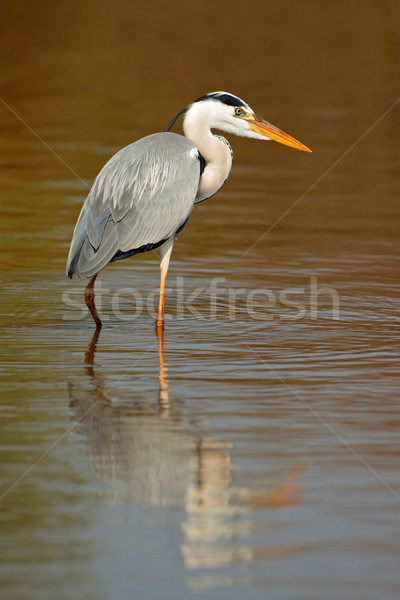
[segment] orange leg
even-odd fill
[[[94,289],[94,285],[97,275],[97,274],[90,279],[89,283],[85,289],[85,300],[86,304],[89,309],[97,328],[99,329],[102,327],[102,323],[97,312],[94,299],[95,299]]]
[[[161,257],[160,266],[161,271],[160,280],[160,287],[159,300],[158,311],[155,324],[156,325],[156,329],[164,327],[164,304],[165,282],[168,270],[170,258],[172,251],[174,241],[174,237],[167,240],[160,248],[160,259]]]
[[[160,283],[159,302],[158,307],[158,311],[156,319],[156,328],[164,328],[164,299],[165,287],[165,283],[167,272],[162,269],[161,268]]]

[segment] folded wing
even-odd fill
[[[182,228],[190,215],[198,189],[201,169],[200,156],[194,144],[183,136],[165,132],[151,135],[128,146],[113,156],[98,175],[84,204],[74,231],[67,263],[67,276],[90,277],[97,273],[109,263],[131,255],[158,247]]]

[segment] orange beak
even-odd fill
[[[288,134],[266,121],[256,115],[251,115],[252,118],[248,120],[251,130],[279,143],[307,152],[312,152],[310,149]]]

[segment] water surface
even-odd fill
[[[399,105],[398,69],[400,12],[395,2],[336,3],[236,3],[155,3],[152,9],[134,4],[61,2],[51,6],[12,6],[4,16],[0,38],[2,70],[0,124],[1,200],[1,504],[0,517],[2,590],[7,599],[68,599],[238,598],[390,600],[399,597],[399,404],[398,400],[399,254]],[[63,272],[74,223],[94,176],[116,150],[142,136],[161,129],[188,101],[217,88],[241,95],[255,110],[314,149],[311,156],[270,143],[230,138],[235,155],[231,178],[215,198],[197,207],[175,246],[167,286],[164,353],[154,332],[151,293],[158,286],[158,256],[155,252],[112,265],[101,274],[101,313],[105,326],[97,339],[89,316],[81,317],[83,282],[67,281]]]

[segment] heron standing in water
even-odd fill
[[[83,206],[74,231],[67,263],[67,275],[91,278],[85,290],[85,300],[98,329],[102,326],[94,301],[94,283],[99,272],[109,263],[160,247],[160,289],[156,328],[162,328],[164,324],[164,297],[165,281],[175,238],[185,225],[195,204],[211,197],[219,190],[228,177],[232,164],[232,150],[226,138],[211,133],[211,128],[240,136],[263,140],[272,140],[300,150],[311,152],[308,148],[289,135],[257,116],[249,106],[239,98],[226,92],[213,92],[200,97],[179,113],[170,123],[165,132],[152,134],[129,145],[114,155],[99,173]],[[182,114],[184,136],[169,132],[174,123]]]

